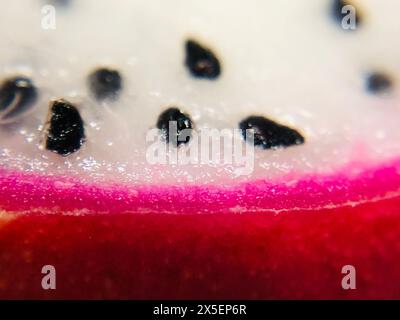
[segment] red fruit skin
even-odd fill
[[[174,214],[140,213],[100,215],[66,216],[59,212],[43,215],[36,213],[0,220],[0,299],[58,299],[65,298],[84,299],[288,299],[385,299],[400,299],[400,196],[395,198],[330,209],[289,211],[278,213],[268,212],[245,214]],[[43,290],[41,286],[41,267],[48,264],[54,265],[57,273],[56,290]],[[353,265],[356,269],[356,290],[344,290],[340,284],[344,276],[341,272],[344,265]]]

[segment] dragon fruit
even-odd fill
[[[400,47],[396,45],[400,27],[396,12],[400,4],[394,0],[357,0],[245,1],[178,0],[162,1],[21,1],[8,2],[1,12],[0,33],[3,43],[0,64],[0,298],[385,298],[398,296],[399,271],[394,268],[399,261],[400,199],[399,100]],[[344,265],[353,265],[357,268],[358,289],[347,291],[340,284]],[[43,265],[53,265],[57,272],[57,290],[44,290],[40,285]]]

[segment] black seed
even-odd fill
[[[220,75],[221,71],[221,67],[219,61],[215,55],[208,49],[203,47],[195,41],[189,40],[186,43],[186,59],[185,63],[192,75],[195,77],[207,79],[216,79]]]
[[[392,82],[391,78],[386,75],[382,73],[371,73],[373,74],[368,75],[366,79],[366,89],[370,92],[376,94],[384,92],[389,90],[392,86]]]
[[[305,141],[304,137],[297,131],[286,126],[277,123],[271,120],[258,116],[250,116],[244,120],[239,123],[239,128],[241,129],[243,137],[247,140],[246,130],[253,129],[254,131],[254,145],[258,146],[264,149],[269,149],[273,148],[286,147],[303,144]]]
[[[11,121],[31,108],[37,100],[37,90],[30,79],[23,77],[16,77],[5,80],[0,87],[0,121],[3,122]]]
[[[185,143],[189,142],[191,137],[190,132],[183,132],[183,130],[188,129],[192,129],[192,121],[189,116],[183,113],[177,108],[169,108],[160,115],[157,122],[157,128],[161,130],[164,138],[167,142],[172,144],[176,146]],[[174,131],[169,132],[171,128]],[[169,141],[171,137],[174,140]]]
[[[98,100],[111,99],[117,99],[118,95],[122,88],[122,80],[121,76],[118,71],[105,68],[100,68],[92,73],[89,77],[89,83],[90,89],[94,95]]]
[[[50,109],[50,118],[48,123],[48,127],[46,131],[46,149],[64,156],[66,156],[80,149],[85,140],[84,125],[83,121],[76,107],[64,100],[58,100],[53,102]]]
[[[348,16],[349,12],[345,11],[346,12],[342,13],[343,8],[348,5],[352,5],[354,9],[355,8],[355,28],[357,29],[360,25],[362,21],[361,19],[361,15],[357,7],[356,8],[350,1],[342,0],[333,0],[332,5],[331,12],[334,19],[339,25],[341,27],[345,30],[350,30],[355,30],[350,28],[348,29],[344,29],[342,25],[343,19],[347,16]]]

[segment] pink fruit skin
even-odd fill
[[[400,232],[400,198],[352,207],[283,213],[279,215],[260,213],[237,215],[226,214],[194,215],[190,214],[176,215],[150,214],[82,216],[42,215],[20,217],[3,225],[0,234],[0,298],[52,298],[178,299],[251,298],[275,299],[328,298],[350,299],[367,298],[400,298]],[[55,265],[57,272],[57,289],[46,291],[41,288],[41,267],[46,264]],[[357,270],[357,289],[345,291],[341,288],[342,266],[352,264]]]
[[[306,298],[371,299],[400,298],[400,207],[398,162],[373,170],[367,170],[352,180],[341,175],[323,179],[312,178],[290,186],[268,184],[259,182],[227,190],[193,187],[184,189],[142,188],[130,189],[120,186],[91,186],[63,179],[4,172],[0,180],[0,201],[3,212],[0,221],[0,299],[42,298],[193,299],[255,299],[301,299]],[[57,290],[43,290],[41,286],[41,267],[49,264],[55,266],[57,273]],[[341,272],[344,265],[353,265],[356,269],[356,290],[344,290],[340,284],[344,276]]]

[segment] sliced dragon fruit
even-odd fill
[[[29,1],[10,1],[1,13],[0,32],[4,48],[0,55],[0,262],[0,298],[47,297],[210,298],[399,297],[394,279],[400,279],[400,273],[389,266],[398,262],[400,192],[399,101],[400,47],[396,45],[400,24],[396,13],[400,3],[393,1],[293,1],[146,1]],[[356,265],[362,287],[351,293],[340,286],[342,265]],[[47,291],[40,288],[41,266],[49,264],[58,269],[58,289]]]

